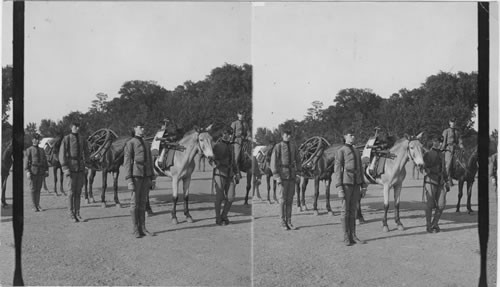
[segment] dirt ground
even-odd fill
[[[284,231],[279,227],[278,212],[278,205],[254,201],[253,213],[254,217],[254,278],[254,286],[477,286],[480,266],[479,239],[477,225],[477,189],[475,185],[472,197],[472,207],[475,211],[473,215],[468,215],[462,198],[462,213],[455,213],[455,207],[457,202],[458,186],[454,186],[447,196],[447,205],[440,222],[441,232],[437,234],[428,234],[425,229],[424,206],[422,202],[422,180],[413,180],[410,172],[404,183],[400,204],[402,221],[407,230],[399,232],[395,226],[392,199],[388,220],[390,232],[386,233],[382,232],[383,203],[382,186],[369,185],[367,196],[362,201],[362,209],[367,223],[357,226],[358,237],[367,241],[367,244],[347,247],[342,244],[343,237],[339,220],[340,203],[333,187],[331,202],[334,212],[333,216],[327,214],[325,205],[324,186],[321,182],[319,203],[320,215],[315,217],[312,211],[299,212],[294,205],[292,220],[298,231]],[[497,212],[494,192],[490,189],[491,202],[490,207],[490,228],[488,276],[489,286],[496,286],[496,260]],[[313,183],[310,181],[306,194],[306,204],[311,210],[313,202]],[[260,191],[264,190],[266,186],[261,186]]]
[[[152,209],[158,214],[147,219],[148,230],[157,232],[157,236],[137,239],[131,234],[132,228],[129,210],[130,194],[122,175],[119,182],[119,197],[125,208],[116,208],[112,202],[113,195],[109,188],[111,175],[108,179],[108,191],[105,198],[112,207],[101,208],[99,203],[88,205],[82,201],[81,215],[88,221],[81,223],[73,223],[68,220],[66,205],[67,197],[63,196],[57,197],[52,193],[42,192],[40,204],[45,211],[38,213],[31,211],[30,197],[25,186],[25,208],[22,264],[24,283],[28,285],[152,285],[171,286],[175,285],[200,286],[251,286],[251,207],[243,206],[244,184],[239,184],[236,191],[237,197],[229,215],[232,224],[225,226],[216,226],[213,202],[214,197],[211,193],[211,171],[207,167],[207,172],[195,172],[191,185],[190,202],[190,212],[194,219],[194,223],[187,223],[183,214],[183,202],[178,203],[178,225],[172,225],[170,211],[172,210],[171,181],[166,178],[158,178],[157,188],[150,193]],[[0,265],[0,285],[12,285],[14,262],[14,245],[12,225],[11,208],[2,210],[0,255],[2,259]],[[95,186],[97,190],[95,198],[100,198],[101,179],[97,176]],[[49,190],[53,190],[52,174],[48,181]],[[8,202],[11,203],[11,184],[7,193]]]
[[[112,192],[108,190],[106,197],[110,206],[104,209],[97,203],[89,205],[83,202],[81,213],[87,222],[74,224],[68,220],[66,205],[67,197],[57,197],[52,193],[42,192],[41,206],[46,210],[37,214],[31,210],[29,193],[25,191],[25,220],[23,242],[23,278],[26,285],[142,285],[187,286],[477,286],[480,266],[479,241],[476,213],[468,215],[463,201],[461,214],[455,212],[458,186],[454,186],[447,196],[447,205],[440,224],[442,232],[437,234],[426,234],[422,197],[422,180],[412,179],[411,174],[405,179],[401,202],[401,218],[407,230],[398,232],[393,220],[392,201],[389,216],[389,233],[382,232],[383,200],[380,186],[369,186],[367,197],[361,201],[366,223],[357,227],[358,236],[367,241],[367,245],[343,246],[339,220],[339,202],[333,188],[331,203],[335,212],[333,217],[326,213],[323,184],[319,202],[320,216],[313,216],[312,211],[300,212],[294,208],[293,222],[299,229],[295,231],[282,231],[278,224],[278,205],[257,200],[253,200],[253,222],[250,208],[243,205],[244,184],[238,185],[236,201],[230,213],[231,225],[218,227],[214,223],[213,196],[210,189],[211,170],[194,173],[189,206],[196,223],[187,223],[182,213],[182,201],[178,206],[179,225],[173,225],[170,219],[171,203],[171,181],[166,178],[159,179],[157,189],[151,192],[152,209],[158,214],[147,219],[148,230],[158,233],[155,237],[136,239],[132,236],[129,209],[129,193],[122,175],[119,182],[119,196],[124,208],[112,207]],[[14,247],[11,211],[10,207],[2,210],[0,241],[0,285],[12,285],[14,266]],[[488,286],[496,286],[497,208],[493,190],[490,188],[490,236],[488,254]],[[312,208],[312,182],[306,191],[306,204]],[[474,186],[472,206],[477,211],[477,190]],[[100,176],[96,180],[96,201],[100,194]],[[10,181],[7,191],[8,203],[13,202]],[[48,181],[49,189],[53,190],[52,175]],[[265,186],[261,184],[260,190],[264,192]]]

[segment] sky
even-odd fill
[[[325,108],[334,104],[333,100],[342,88],[368,88],[385,99],[402,88],[411,89],[419,87],[428,77],[441,71],[455,73],[477,71],[477,3],[425,3],[421,2],[405,3],[350,3],[346,2],[332,3],[267,3],[263,5],[254,5],[252,27],[252,59],[254,66],[254,126],[273,128],[288,119],[303,120],[307,110],[315,99],[323,102]],[[498,128],[498,117],[494,121]]]
[[[42,119],[59,120],[71,111],[87,112],[97,93],[103,92],[113,99],[123,83],[130,80],[152,80],[169,90],[189,80],[196,82],[205,78],[213,68],[221,66],[225,63],[240,65],[248,63],[253,65],[253,126],[271,128],[288,119],[302,120],[314,100],[322,101],[325,107],[331,105],[338,91],[345,88],[369,88],[384,99],[403,88],[410,89],[419,87],[428,77],[441,71],[454,73],[477,71],[477,7],[475,2],[361,2],[277,2],[271,3],[187,2],[42,2],[26,1],[25,80],[25,123],[32,122],[39,124]],[[2,66],[12,63],[12,2],[3,1],[2,6]],[[490,94],[491,98],[490,127],[498,129],[498,81],[491,81],[494,90]],[[498,60],[498,9],[498,5],[491,5],[494,14],[492,21],[492,43],[491,56]]]
[[[153,80],[169,91],[189,80],[194,82],[205,79],[212,69],[222,66],[226,63],[240,65],[251,63],[250,25],[251,3],[204,3],[140,2],[39,2],[27,1],[25,11],[25,123],[34,122],[38,125],[42,119],[60,120],[71,111],[87,112],[97,93],[106,93],[110,99],[119,96],[118,92],[123,83],[130,80]],[[12,49],[8,38],[12,39],[12,2],[3,2],[3,37],[2,66],[12,63]]]

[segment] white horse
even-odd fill
[[[212,126],[210,126],[205,129],[195,129],[185,134],[183,138],[178,143],[186,149],[182,151],[176,150],[174,156],[174,165],[166,169],[161,169],[158,164],[158,158],[155,162],[155,173],[159,176],[167,176],[172,178],[173,201],[172,218],[172,223],[177,224],[178,222],[176,212],[176,206],[178,199],[178,192],[181,179],[183,183],[184,207],[184,214],[188,223],[194,222],[189,212],[188,204],[189,196],[189,188],[192,174],[195,168],[195,157],[199,152],[209,159],[213,157],[213,141],[211,136],[208,132]]]

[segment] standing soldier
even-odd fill
[[[88,152],[87,141],[79,135],[80,123],[74,121],[71,125],[71,133],[67,135],[63,138],[59,152],[59,159],[63,173],[68,183],[68,187],[69,191],[68,196],[68,209],[71,221],[75,222],[84,221],[84,220],[80,215],[80,202],[81,192],[85,179],[85,164],[88,160]]]
[[[235,175],[236,165],[233,154],[231,142],[232,128],[228,127],[223,133],[221,141],[214,146],[214,161],[216,166],[213,171],[213,181],[216,192],[215,202],[216,224],[219,225],[228,225],[229,221],[227,216],[235,196]],[[222,201],[225,203],[221,214]]]
[[[451,118],[449,121],[449,128],[445,129],[442,134],[443,137],[443,141],[441,145],[441,150],[444,150],[445,168],[446,172],[450,180],[450,186],[453,186],[453,181],[451,180],[451,176],[450,172],[454,153],[458,144],[462,149],[463,146],[460,135],[455,126],[455,119]]]
[[[282,141],[274,146],[271,156],[270,167],[274,178],[278,184],[279,188],[280,208],[280,212],[281,226],[283,230],[296,230],[291,221],[292,213],[292,207],[295,190],[296,172],[299,168],[300,162],[298,151],[296,147],[293,143],[290,143],[291,134],[291,130],[284,130],[282,133]]]
[[[443,187],[445,185],[447,190],[449,190],[447,173],[443,164],[444,157],[440,149],[441,144],[439,138],[434,138],[431,150],[425,153],[423,158],[424,160],[424,169],[426,174],[424,177],[424,190],[426,197],[426,208],[425,212],[426,220],[426,230],[430,233],[436,233],[440,231],[438,224],[441,215],[445,207],[446,201],[446,192],[444,192]],[[432,211],[434,208],[435,210],[434,217],[431,223]]]
[[[38,147],[40,139],[40,134],[34,134],[32,141],[32,146],[27,149],[24,160],[24,164],[31,192],[32,204],[32,210],[36,212],[42,211],[42,208],[40,206],[40,193],[44,179],[48,174],[48,165],[45,153],[42,148]]]
[[[360,153],[357,149],[353,147],[354,137],[353,131],[347,130],[344,134],[345,144],[337,150],[334,169],[335,171],[336,186],[338,190],[338,195],[342,202],[341,219],[340,217],[344,238],[344,242],[347,247],[357,243],[362,244],[367,243],[356,236],[356,228],[355,219],[360,199],[366,194],[366,184],[363,178],[361,159]]]
[[[145,235],[153,236],[155,235],[147,230],[145,224],[145,216],[146,202],[148,198],[149,191],[152,186],[152,180],[154,179],[153,164],[150,148],[143,138],[144,128],[142,123],[138,123],[134,125],[134,137],[127,142],[124,149],[124,166],[126,174],[125,178],[128,182],[128,189],[132,191],[130,211],[133,225],[133,233],[137,239]]]
[[[238,120],[231,123],[231,127],[233,131],[233,135],[232,140],[234,148],[234,157],[236,164],[236,173],[239,178],[241,178],[241,174],[239,168],[239,161],[243,142],[249,134],[248,129],[248,124],[244,120],[244,112],[240,110],[237,113]]]

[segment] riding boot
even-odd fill
[[[434,214],[434,217],[432,223],[432,231],[433,233],[437,233],[440,232],[440,229],[438,225],[439,220],[442,213],[437,207],[436,210]]]
[[[139,217],[140,219],[142,232],[141,235],[155,236],[155,233],[153,232],[148,231],[146,227],[145,216],[146,218],[146,212],[144,210],[140,210],[139,213]]]
[[[221,210],[221,202],[218,195],[216,195],[215,206],[215,214],[216,224],[218,225],[222,225]]]
[[[227,200],[225,202],[221,216],[222,223],[225,225],[228,225],[230,221],[229,220],[227,216],[232,204],[233,203]]]
[[[356,234],[356,224],[355,220],[350,220],[350,228],[352,243],[357,244],[366,244],[366,241],[359,239]]]
[[[426,230],[428,233],[432,233],[432,226],[431,222],[432,210],[428,209],[425,210],[426,224]]]
[[[346,219],[349,217],[342,217],[342,215],[340,219],[341,223],[342,229],[344,236],[343,241],[346,246],[350,246],[352,245],[349,234],[347,227],[348,225]]]
[[[138,238],[142,237],[139,231],[139,228],[136,215],[137,214],[136,209],[135,210],[131,210],[130,212],[132,220],[133,228],[133,233],[136,238]]]

